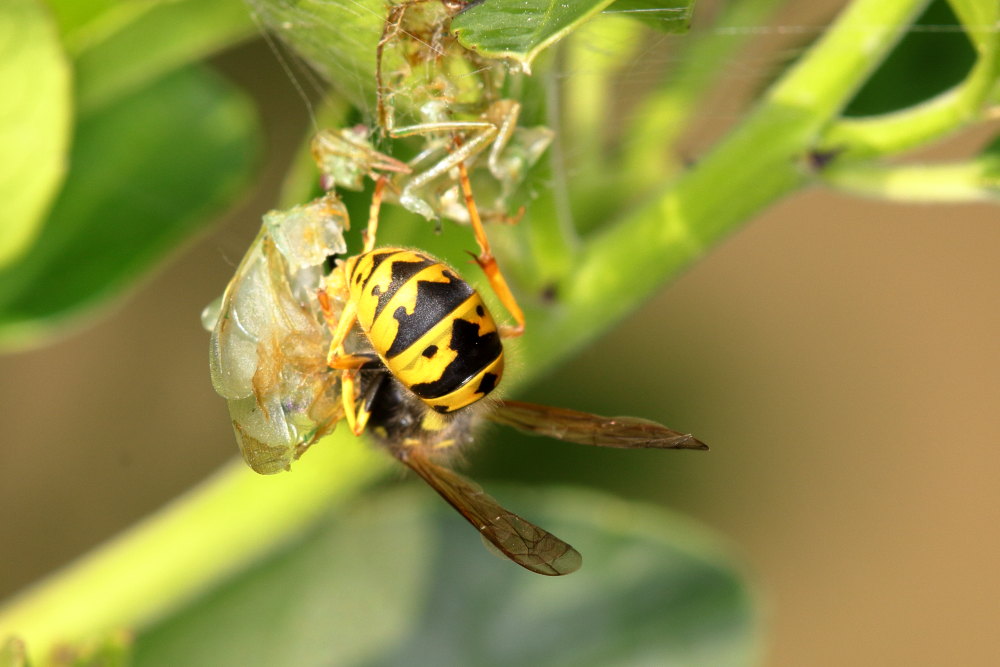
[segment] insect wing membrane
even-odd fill
[[[305,268],[319,266],[331,255],[346,253],[347,248],[342,231],[347,225],[348,213],[343,203],[333,194],[328,194],[307,204],[280,211],[271,211],[264,216],[264,226],[293,273]]]
[[[581,567],[582,558],[575,549],[553,535],[500,506],[498,502],[483,491],[481,487],[448,469],[433,463],[417,451],[406,451],[397,454],[398,458],[419,475],[474,526],[480,531],[482,536],[498,549],[503,555],[524,568],[543,575],[556,576],[572,573]]]
[[[314,440],[331,431],[339,416],[339,401],[330,401],[337,378],[324,363],[329,335],[314,313],[313,295],[320,278],[319,266],[328,252],[343,246],[339,201],[323,198],[283,214],[268,213],[264,227],[247,252],[225,292],[210,340],[210,365],[214,389],[227,400],[238,445],[246,462],[258,473],[269,474],[285,470]]]
[[[511,426],[528,433],[542,435],[565,441],[596,446],[620,448],[670,448],[707,450],[708,446],[690,435],[674,431],[653,421],[631,417],[606,417],[578,411],[515,401],[502,401],[500,405],[489,417],[493,421]]]
[[[259,326],[261,322],[269,322],[268,306],[272,301],[267,289],[267,272],[263,246],[264,235],[259,235],[249,248],[224,294],[219,314],[211,334],[210,345],[210,371],[215,392],[228,399],[239,399],[250,395],[252,391],[251,381],[257,365],[257,343],[259,339]]]

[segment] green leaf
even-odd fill
[[[51,11],[68,50],[73,53],[121,29],[133,20],[162,2],[170,0],[147,0],[143,2],[124,2],[120,0],[88,0],[84,2],[77,0],[46,0]]]
[[[37,343],[36,337],[50,333],[67,318],[120,294],[233,199],[247,178],[256,146],[254,113],[243,95],[215,74],[193,67],[173,74],[101,111],[80,118],[70,163],[69,176],[47,222],[29,252],[0,272],[0,345]]]
[[[648,26],[667,33],[683,33],[689,30],[696,0],[616,0],[605,13],[610,14],[621,13],[640,21]]]
[[[474,50],[487,57],[515,59],[525,70],[530,70],[531,63],[542,51],[566,36],[580,25],[609,6],[613,0],[525,0],[521,2],[483,2],[469,8],[453,20],[452,29],[465,47]]]
[[[77,0],[48,0],[48,5],[70,52],[75,52],[85,45],[90,44],[116,32],[129,23],[159,4],[170,0],[146,0],[142,2],[124,2],[120,0],[88,0],[84,2]]]
[[[640,507],[593,492],[499,493],[504,502],[576,546],[584,555],[583,570],[563,578],[538,577],[486,552],[473,530],[427,488],[411,487],[376,497],[331,517],[312,534],[138,636],[135,663],[150,667],[184,664],[251,666],[368,665],[599,665],[660,664],[725,666],[752,664],[757,656],[756,621],[750,589],[717,540],[692,524],[659,509]]]
[[[51,17],[37,0],[7,0],[0,4],[0,108],[0,199],[0,268],[16,259],[28,246],[39,228],[64,176],[66,155],[69,143],[69,123],[71,108],[69,65],[64,55]]]
[[[121,29],[78,54],[77,69],[79,84],[77,95],[80,107],[85,110],[107,103],[173,69],[205,57],[256,33],[257,28],[241,0],[184,0],[160,4],[137,17]]]

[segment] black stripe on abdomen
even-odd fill
[[[459,278],[449,270],[445,270],[443,274],[449,282],[426,281],[420,280],[417,284],[417,294],[412,314],[406,312],[406,307],[398,306],[392,316],[398,321],[398,332],[391,345],[385,353],[385,358],[390,359],[402,353],[473,295],[474,291],[470,285]]]
[[[402,286],[408,282],[417,274],[424,269],[435,264],[433,260],[418,255],[419,259],[415,261],[396,259],[390,262],[391,275],[390,282],[385,291],[381,291],[378,285],[373,287],[370,294],[378,299],[372,320],[378,317],[385,307]]]
[[[410,387],[421,398],[432,399],[444,396],[458,389],[499,357],[502,353],[502,345],[497,331],[491,331],[483,335],[479,335],[479,324],[456,318],[453,322],[451,339],[448,346],[457,353],[456,357],[445,369],[436,381],[415,384]]]
[[[363,291],[369,281],[383,261],[392,256],[401,252],[397,250],[390,250],[386,252],[372,252],[368,254],[370,261],[370,267],[367,275],[363,275],[358,272],[362,265],[362,261],[358,261],[350,278],[353,281],[360,291]]]

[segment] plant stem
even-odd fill
[[[996,58],[979,57],[966,80],[954,88],[928,101],[899,111],[871,117],[842,119],[825,130],[819,151],[836,153],[841,160],[863,158],[879,155],[890,155],[921,146],[957,131],[971,123],[982,118],[983,110],[998,74]]]
[[[308,464],[297,465],[293,472],[264,477],[251,472],[241,460],[232,462],[194,489],[135,526],[0,606],[0,642],[7,636],[21,637],[34,659],[39,660],[59,644],[95,643],[120,628],[140,629],[299,534],[322,513],[354,495],[384,469],[389,459],[368,451],[344,428],[308,452]]]
[[[585,343],[639,305],[661,285],[758,212],[811,179],[806,160],[822,131],[839,113],[899,39],[929,0],[858,0],[847,7],[822,38],[790,70],[773,85],[747,119],[691,170],[684,173],[662,194],[617,223],[592,236],[583,248],[576,270],[560,284],[559,295],[564,306],[541,334],[525,341],[526,364],[551,365]]]
[[[885,165],[877,163],[852,163],[827,169],[822,174],[824,182],[831,186],[857,195],[910,203],[964,203],[996,201],[1000,198],[1000,183],[996,160],[977,159],[965,162],[927,165]]]
[[[682,133],[688,130],[691,120],[703,106],[705,95],[718,80],[725,67],[752,36],[750,30],[724,36],[718,34],[729,28],[742,28],[758,25],[785,0],[742,0],[726,5],[716,23],[700,33],[683,40],[676,68],[668,72],[664,80],[636,109],[626,127],[624,141],[624,182],[641,191],[660,183],[664,174],[674,174],[680,166],[676,154],[671,153]]]

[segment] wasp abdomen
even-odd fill
[[[494,389],[502,375],[503,351],[496,325],[479,294],[450,268],[433,257],[417,251],[397,248],[382,248],[351,258],[346,267],[352,300],[357,304],[358,320],[373,347],[396,378],[438,412],[451,412],[477,401]]]

